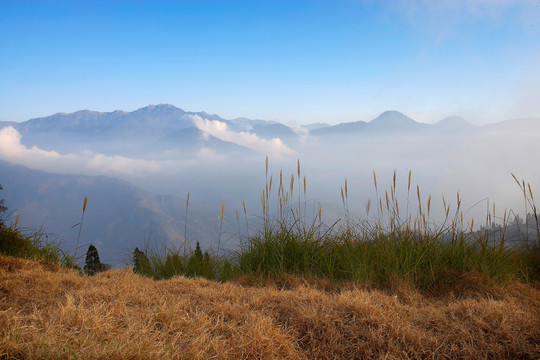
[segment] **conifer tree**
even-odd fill
[[[95,246],[91,244],[88,249],[86,256],[86,265],[84,266],[84,270],[87,275],[94,275],[98,272],[101,271],[102,267],[99,257],[98,251],[96,247]]]
[[[135,248],[134,253],[133,259],[134,265],[133,272],[142,275],[150,275],[151,273],[151,268],[149,260],[145,253],[137,248]]]
[[[194,257],[196,261],[201,262],[203,259],[203,254],[199,243],[197,240],[196,247],[196,248],[194,252]]]

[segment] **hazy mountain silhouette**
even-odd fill
[[[21,123],[2,123],[0,126],[14,126],[22,136],[22,143],[29,147],[36,146],[45,150],[68,151],[90,150],[110,154],[150,153],[161,149],[163,144],[177,145],[179,150],[195,151],[208,146],[211,150],[239,152],[247,151],[246,148],[209,136],[201,140],[202,132],[197,129],[194,120],[195,115],[205,120],[218,121],[226,124],[233,131],[243,131],[252,133],[264,139],[279,138],[294,139],[298,136],[291,128],[279,123],[241,118],[229,120],[204,112],[188,112],[169,104],[147,106],[131,112],[120,111],[102,112],[83,110],[72,113],[58,113],[50,116],[32,119]],[[157,143],[157,149],[152,148]]]
[[[365,133],[380,133],[409,132],[421,130],[427,128],[429,125],[416,122],[416,121],[397,111],[385,111],[376,118],[369,122],[362,121],[343,123],[337,125],[319,128],[311,131],[311,135],[319,136],[341,134],[346,135]]]
[[[176,247],[183,242],[186,199],[165,195],[155,195],[140,189],[125,181],[110,177],[54,174],[27,168],[0,160],[0,180],[4,189],[0,194],[6,201],[9,211],[20,215],[19,227],[43,227],[52,240],[58,236],[65,250],[73,251],[77,243],[78,228],[71,228],[81,221],[83,198],[88,195],[88,205],[85,213],[78,254],[82,256],[90,243],[96,244],[103,261],[107,263],[118,264],[137,246],[142,249],[150,238],[150,246],[156,242],[162,245],[170,245],[169,241],[175,241]],[[210,209],[204,207],[198,203],[190,203],[187,233],[189,239],[196,239],[207,248],[217,239],[219,230]]]
[[[478,128],[478,127],[472,124],[462,117],[458,116],[450,116],[452,117],[447,117],[434,124],[432,128],[437,131],[472,131]]]

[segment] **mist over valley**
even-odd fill
[[[277,215],[279,178],[281,169],[284,188],[289,189],[292,174],[294,181],[292,212],[300,204],[306,218],[312,218],[320,205],[325,222],[331,223],[342,217],[347,210],[356,219],[366,218],[366,204],[389,189],[396,171],[396,197],[401,205],[417,210],[416,185],[420,189],[423,202],[432,195],[431,220],[437,222],[443,219],[442,195],[456,209],[456,193],[460,192],[462,210],[467,218],[485,219],[487,209],[495,203],[500,214],[511,209],[523,215],[523,199],[510,173],[531,182],[533,189],[539,188],[540,168],[534,165],[540,149],[540,119],[514,120],[480,126],[475,125],[460,117],[451,117],[429,124],[418,122],[397,111],[385,111],[373,120],[347,123],[291,126],[275,122],[242,118],[228,119],[202,112],[189,112],[171,105],[149,105],[133,112],[117,111],[107,113],[85,110],[72,113],[60,113],[19,123],[0,123],[0,183],[13,217],[20,214],[20,223],[25,226],[40,226],[59,237],[67,249],[74,250],[77,231],[70,227],[78,222],[84,195],[89,197],[87,220],[82,231],[83,242],[97,244],[106,260],[116,264],[129,259],[129,249],[152,242],[174,247],[183,246],[185,233],[189,242],[200,241],[205,248],[214,249],[219,236],[221,204],[225,204],[225,219],[221,234],[225,247],[232,250],[248,231],[256,231],[262,217],[261,192],[272,176],[270,211]],[[348,183],[347,209],[343,206],[340,193],[346,178]],[[237,223],[236,211],[243,215],[244,200],[249,218]],[[376,172],[379,194],[375,193],[372,171]],[[190,193],[187,228],[185,222],[186,200]],[[408,188],[408,170],[412,171],[412,190]],[[266,155],[269,159],[268,175],[265,169]],[[302,171],[298,178],[298,159]]]

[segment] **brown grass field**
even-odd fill
[[[472,275],[460,282],[461,288],[449,289],[440,294],[423,294],[399,283],[385,289],[363,286],[337,285],[322,281],[306,281],[292,277],[264,285],[249,285],[247,280],[222,284],[205,280],[176,277],[170,280],[156,281],[133,274],[129,268],[101,273],[93,277],[83,276],[72,270],[15,258],[0,256],[0,359],[318,359],[399,359],[422,358],[451,359],[540,359],[540,290],[536,287],[515,282],[500,285]]]

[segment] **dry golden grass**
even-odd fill
[[[352,285],[340,287],[321,281],[309,284],[297,278],[285,279],[272,285],[256,287],[232,283],[220,284],[201,279],[178,277],[164,281],[155,281],[137,276],[128,269],[105,272],[92,277],[80,276],[74,271],[30,261],[0,256],[0,358],[169,359],[277,359],[381,358],[390,359],[425,358],[445,358],[533,359],[540,358],[540,289],[518,283],[497,285],[473,276],[463,280],[463,287],[445,295],[431,296],[423,295],[402,284],[383,290],[356,288]]]

